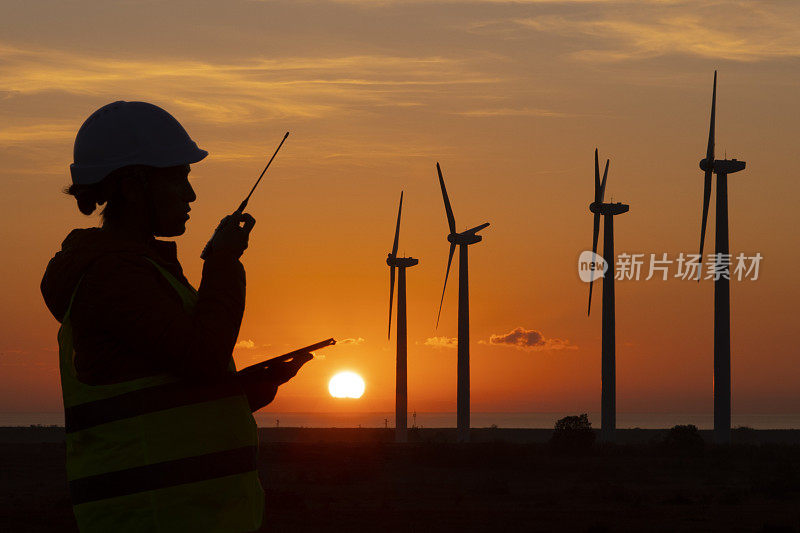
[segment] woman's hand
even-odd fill
[[[249,213],[234,213],[223,218],[217,227],[210,243],[211,254],[219,254],[231,255],[238,259],[248,247],[250,232],[255,224],[255,219]]]
[[[314,357],[309,353],[302,353],[287,361],[278,361],[256,371],[249,372],[245,371],[239,373],[239,378],[248,400],[251,411],[254,412],[272,402],[279,386],[293,378],[304,364]]]
[[[288,381],[294,377],[302,366],[307,362],[313,359],[313,355],[309,353],[302,353],[287,361],[282,361],[271,364],[264,369],[264,380],[274,384],[278,386]]]

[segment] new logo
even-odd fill
[[[581,281],[586,282],[603,278],[609,267],[608,263],[604,259],[601,255],[593,253],[592,251],[588,250],[581,252],[578,261],[578,273]]]

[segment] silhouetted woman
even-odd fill
[[[190,165],[206,157],[174,117],[159,107],[141,102],[116,102],[100,108],[87,119],[77,134],[68,193],[76,198],[79,210],[89,216],[101,205],[102,227],[72,230],[48,266],[40,287],[48,308],[61,323],[59,334],[60,366],[67,436],[67,471],[74,510],[81,532],[132,531],[253,531],[260,527],[265,499],[256,470],[257,429],[251,412],[271,402],[279,385],[294,376],[304,359],[278,365],[260,383],[242,383],[236,376],[232,356],[245,306],[245,271],[240,261],[255,221],[249,214],[225,216],[213,237],[197,292],[186,279],[178,262],[175,242],[155,239],[183,235],[195,194],[189,181]]]

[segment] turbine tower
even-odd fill
[[[715,269],[717,273],[714,285],[714,432],[715,440],[720,443],[730,443],[731,413],[731,372],[730,349],[730,293],[728,276],[719,275],[720,269],[726,265],[720,259],[724,257],[729,258],[728,200],[727,187],[727,175],[745,169],[746,162],[733,159],[714,160],[715,136],[715,116],[717,72],[715,70],[708,142],[706,158],[700,161],[700,167],[704,172],[704,188],[703,207],[700,242],[700,262],[701,266],[712,184],[712,173],[717,175],[715,240],[716,256]],[[701,275],[701,267],[698,271],[698,282]]]
[[[603,278],[602,313],[601,398],[601,440],[612,443],[615,439],[616,419],[615,333],[615,298],[614,287],[615,267],[613,217],[629,211],[629,206],[621,203],[604,203],[604,197],[609,164],[609,160],[606,161],[602,183],[599,174],[598,152],[596,148],[595,153],[595,189],[594,200],[588,208],[594,214],[593,229],[593,254],[596,254],[599,234],[600,216],[603,215],[604,225],[603,258],[609,266]],[[587,317],[590,313],[594,270],[592,268],[589,289]]]
[[[390,268],[390,292],[388,337],[391,337],[391,323],[395,276],[395,269],[399,269],[398,282],[397,324],[396,387],[396,411],[395,438],[396,442],[407,442],[407,325],[406,302],[406,268],[415,266],[419,263],[418,259],[410,257],[397,257],[403,196],[403,192],[401,191],[396,227],[392,250],[385,261]]]
[[[470,414],[470,376],[469,353],[469,306],[468,283],[468,246],[480,242],[483,238],[476,233],[490,225],[488,222],[460,233],[456,233],[456,224],[445,186],[440,166],[437,161],[437,171],[450,232],[446,238],[450,243],[447,267],[442,296],[436,324],[438,328],[447,280],[456,245],[459,245],[459,284],[458,317],[457,372],[457,438],[459,442],[469,442]]]

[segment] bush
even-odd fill
[[[555,451],[572,453],[585,451],[591,448],[595,440],[595,434],[588,419],[588,415],[584,413],[578,416],[569,416],[559,419],[554,426],[554,431],[549,443]]]
[[[752,427],[744,426],[738,426],[732,430],[732,441],[734,444],[751,445],[758,443],[758,436],[756,432]]]
[[[688,455],[701,454],[705,446],[705,443],[698,429],[695,425],[676,425],[671,428],[665,438],[663,444],[669,450],[682,454]]]

